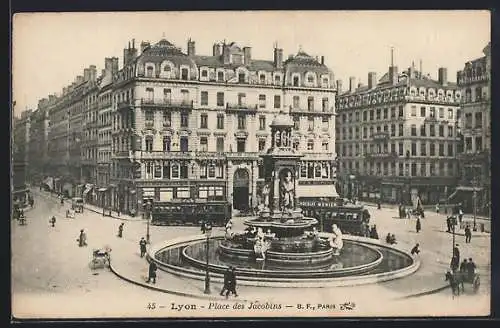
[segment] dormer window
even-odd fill
[[[263,84],[265,84],[266,80],[266,78],[264,74],[260,74],[259,79],[260,79],[260,83]]]
[[[170,73],[171,71],[171,67],[169,65],[165,65],[164,68],[164,72]]]
[[[279,85],[280,83],[281,85],[281,79],[280,75],[275,75],[274,80],[275,80],[275,84]]]
[[[181,79],[184,80],[188,80],[188,69],[186,68],[182,68],[181,71]]]
[[[298,76],[294,76],[293,79],[293,86],[299,86],[299,78]]]
[[[239,73],[238,76],[238,82],[241,83],[245,83],[245,79],[246,77],[245,73]]]
[[[153,66],[149,66],[149,64],[146,68],[146,77],[153,77],[154,69],[154,67]]]
[[[323,78],[322,81],[322,86],[326,88],[327,86],[328,88],[329,82],[328,78]]]
[[[217,81],[219,82],[223,82],[224,80],[224,72],[220,71],[217,74]]]
[[[206,70],[202,70],[201,75],[203,78],[209,77],[208,76],[208,71]]]
[[[307,79],[308,83],[312,84],[314,81],[314,76],[310,75],[309,75]]]

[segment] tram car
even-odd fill
[[[231,212],[232,206],[230,202],[224,201],[208,201],[190,200],[188,201],[176,200],[165,202],[154,202],[152,209],[152,219],[151,223],[154,225],[201,225],[201,222],[211,222],[211,225],[221,227],[225,226],[227,220],[231,218]]]
[[[352,235],[363,236],[367,236],[370,218],[370,215],[368,211],[364,206],[360,205],[347,204],[343,199],[335,198],[324,198],[307,197],[299,199],[299,205],[302,209],[304,216],[316,218],[319,222],[319,230],[326,232],[332,232],[332,225],[335,224],[340,228],[343,233]]]

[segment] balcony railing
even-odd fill
[[[258,108],[258,105],[244,104],[240,104],[226,103],[226,110],[230,111],[241,112],[256,112]]]
[[[399,156],[397,152],[384,152],[382,153],[367,153],[365,154],[365,158],[370,159],[394,159],[398,157]]]
[[[372,136],[373,141],[385,141],[389,139],[390,138],[390,134],[387,132],[377,132],[372,135]]]
[[[122,102],[118,102],[117,107],[118,110],[127,109],[127,108],[131,108],[133,105],[132,101],[120,101]]]
[[[290,112],[291,113],[316,115],[320,115],[322,114],[326,115],[330,115],[334,113],[333,107],[323,109],[322,107],[321,110],[312,108],[311,109],[307,108],[303,108],[291,106],[289,106]]]
[[[172,108],[173,109],[177,108],[184,109],[192,109],[194,104],[195,103],[191,100],[177,100],[177,101],[166,99],[158,99],[142,98],[141,101],[141,106],[146,107]]]

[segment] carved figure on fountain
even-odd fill
[[[341,250],[343,247],[343,236],[341,231],[336,224],[332,224],[332,234],[329,241],[330,242],[330,246],[333,248],[336,255],[339,255]]]
[[[290,209],[288,210],[294,209],[295,186],[292,175],[292,171],[285,169],[282,176],[280,186],[280,202],[279,200],[280,208],[283,210]]]

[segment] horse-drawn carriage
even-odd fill
[[[477,272],[472,273],[465,271],[457,271],[453,272],[448,271],[445,276],[445,280],[449,282],[452,289],[453,294],[460,295],[460,286],[463,294],[464,290],[465,290],[464,285],[467,284],[471,285],[474,293],[478,293],[477,292],[480,286],[480,276]]]
[[[110,266],[110,256],[111,248],[107,247],[106,247],[102,249],[94,249],[93,252],[93,256],[91,264],[93,269],[108,267]]]

